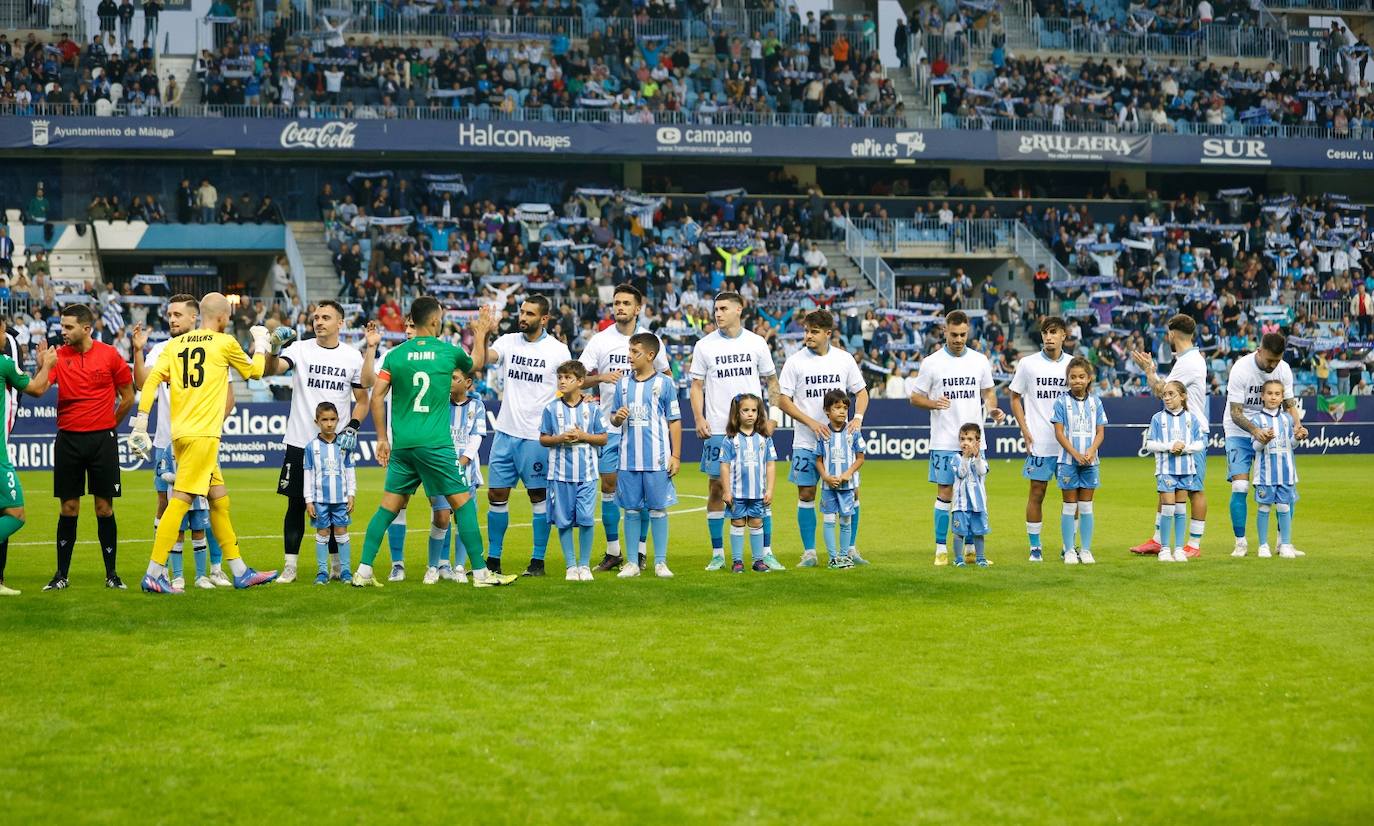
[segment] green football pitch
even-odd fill
[[[305,583],[165,598],[105,590],[88,503],[69,591],[40,593],[53,568],[54,507],[46,474],[25,473],[30,522],[11,544],[8,582],[24,595],[0,601],[0,818],[5,822],[481,822],[636,823],[987,822],[1367,822],[1374,809],[1374,521],[1370,508],[1374,463],[1367,457],[1305,457],[1294,538],[1305,559],[1232,559],[1223,461],[1211,459],[1211,512],[1202,560],[1168,566],[1124,551],[1149,531],[1154,487],[1148,460],[1105,461],[1094,567],[1026,562],[1020,463],[995,462],[990,476],[992,569],[932,567],[931,498],[924,462],[874,463],[865,468],[860,549],[874,564],[855,570],[708,575],[702,477],[685,470],[668,559],[678,578],[568,583],[558,573],[498,590],[422,585],[426,529],[412,518],[408,547],[410,581],[367,590]],[[234,517],[249,565],[279,567],[282,500],[274,494],[275,470],[229,471]],[[152,479],[141,473],[119,504],[122,574],[135,590],[151,546]],[[798,559],[793,489],[780,481],[774,547],[789,567]],[[506,569],[523,570],[529,544],[529,505],[516,493]],[[376,507],[380,475],[362,472],[357,531]],[[1050,492],[1045,544],[1057,544],[1057,494]]]

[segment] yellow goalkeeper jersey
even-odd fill
[[[249,358],[235,338],[227,334],[197,328],[167,342],[143,385],[138,411],[145,414],[151,410],[158,385],[165,381],[169,384],[171,439],[191,437],[221,437],[225,413],[225,389],[231,367],[246,379],[260,378],[264,371],[264,358],[260,353]]]

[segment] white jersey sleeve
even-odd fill
[[[341,428],[350,418],[354,402],[354,390],[362,388],[363,355],[356,349],[342,342],[331,348],[322,347],[315,338],[296,342],[286,348],[280,355],[292,364],[292,395],[291,408],[287,423],[285,442],[288,446],[304,448],[317,434],[315,419],[318,405],[325,402],[333,403],[338,413]]]
[[[156,400],[157,410],[153,443],[155,448],[166,448],[171,445],[170,426],[170,410],[169,391],[167,383],[163,382],[158,387]],[[168,341],[163,341],[155,344],[150,348],[145,358],[145,364],[150,368],[156,362]]]
[[[1177,356],[1166,380],[1181,382],[1186,389],[1188,410],[1202,422],[1206,432],[1210,419],[1209,400],[1207,391],[1208,385],[1207,367],[1205,358],[1199,350],[1193,348]]]
[[[1250,438],[1249,433],[1234,422],[1229,412],[1230,404],[1241,404],[1247,419],[1262,410],[1262,392],[1264,383],[1271,380],[1283,382],[1285,399],[1294,397],[1294,391],[1292,371],[1288,364],[1281,361],[1272,372],[1264,372],[1259,368],[1253,352],[1238,359],[1232,367],[1228,378],[1227,399],[1228,410],[1223,417],[1223,430],[1227,438]]]
[[[865,387],[861,372],[850,353],[831,347],[823,357],[806,348],[801,349],[787,359],[780,374],[779,389],[781,394],[789,397],[808,418],[825,423],[824,396],[833,389],[854,394]],[[797,421],[794,425],[793,450],[817,450],[817,440],[813,430]]]

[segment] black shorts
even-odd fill
[[[103,498],[111,499],[121,496],[120,472],[117,436],[113,430],[78,432],[58,430],[55,446],[53,484],[55,497],[62,500],[78,499],[87,493]]]
[[[279,477],[277,492],[281,495],[294,499],[304,499],[304,448],[287,445]]]

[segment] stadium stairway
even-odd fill
[[[841,279],[847,280],[850,285],[856,287],[855,300],[871,300],[877,307],[879,296],[876,288],[854,261],[846,253],[843,242],[839,242],[827,240],[823,241],[817,240],[817,248],[827,257],[829,267],[833,268]]]
[[[288,224],[296,239],[306,276],[307,301],[315,301],[336,297],[339,289],[339,283],[333,267],[333,254],[325,242],[323,224],[318,221],[295,221]]]
[[[174,75],[181,90],[180,104],[187,106],[197,105],[202,101],[200,83],[194,78],[194,58],[189,56],[163,55],[158,57],[158,75],[164,86],[168,75]]]

